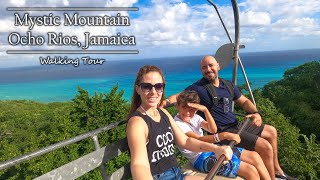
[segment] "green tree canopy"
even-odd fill
[[[302,133],[309,135],[312,133],[316,134],[319,141],[320,135],[320,102],[319,104],[320,96],[320,61],[314,61],[312,62],[306,63],[295,68],[288,70],[284,73],[284,78],[278,81],[274,81],[266,85],[262,90],[264,97],[268,97],[283,114],[290,119],[293,124],[300,128]]]

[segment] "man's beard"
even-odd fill
[[[217,79],[217,76],[210,77],[206,76],[204,76],[205,78],[206,79],[210,82],[212,83],[213,82]]]

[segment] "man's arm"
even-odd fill
[[[249,113],[252,113],[257,112],[257,109],[255,105],[246,97],[242,95],[241,94],[240,98],[236,99],[235,102],[237,104],[241,107],[242,107],[242,109]]]
[[[164,107],[170,104],[177,102],[177,99],[180,93],[178,93],[170,96],[162,102],[162,107]]]
[[[236,99],[235,102],[237,104],[244,110],[249,114],[246,117],[253,119],[253,123],[259,126],[262,124],[262,118],[258,110],[254,104],[246,97],[242,95],[241,94],[240,98]]]

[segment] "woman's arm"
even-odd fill
[[[126,131],[128,143],[130,151],[131,161],[131,168],[132,178],[135,179],[152,179],[152,177],[149,163],[148,158],[146,146],[146,141],[148,132],[148,128],[146,124],[142,118],[137,116],[133,116],[135,117],[130,118],[127,125]]]

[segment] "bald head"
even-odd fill
[[[218,72],[220,69],[219,63],[217,61],[213,56],[204,56],[202,60],[200,65],[201,71],[204,77],[211,82],[215,81],[216,80],[218,76]]]
[[[210,63],[214,63],[217,64],[218,63],[216,59],[212,56],[207,55],[202,58],[200,66],[203,66],[201,65],[206,64],[210,62]]]

